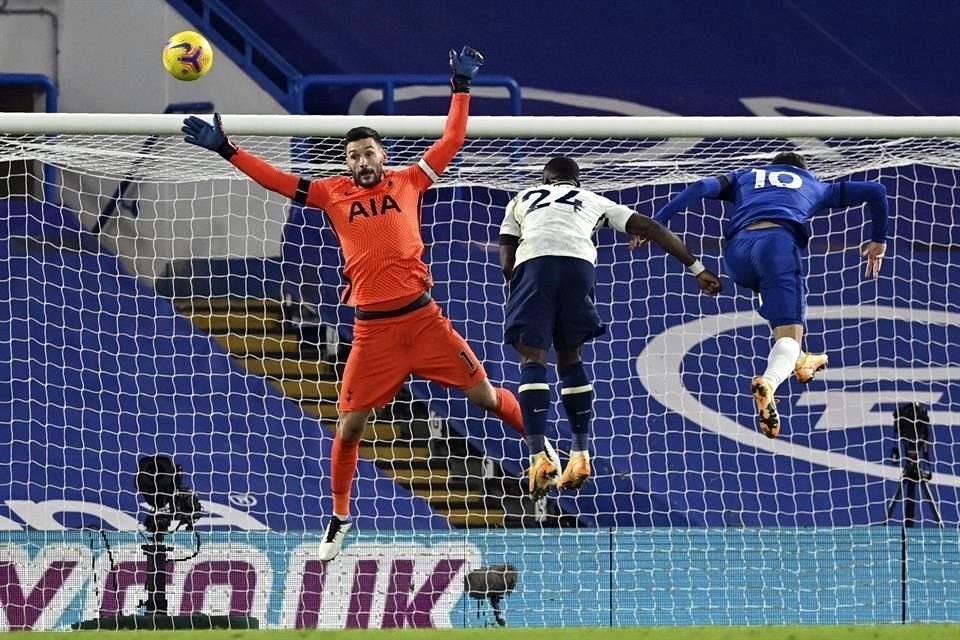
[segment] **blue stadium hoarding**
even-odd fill
[[[772,536],[768,530],[752,528],[547,530],[539,532],[358,532],[341,557],[329,564],[315,560],[319,538],[316,534],[232,531],[203,535],[199,555],[189,562],[171,562],[167,594],[172,616],[196,613],[256,617],[262,628],[323,628],[474,627],[495,625],[489,603],[469,596],[465,576],[507,563],[517,572],[517,582],[502,604],[507,624],[515,627],[691,625],[880,624],[901,621],[900,531],[892,527],[783,529]],[[105,541],[91,532],[1,532],[0,549],[0,631],[66,629],[80,620],[134,613],[143,594],[146,564],[135,533],[108,533]],[[957,532],[927,529],[910,536],[908,573],[910,583],[909,620],[915,622],[956,622],[959,601],[953,586],[960,577]],[[175,554],[190,555],[194,542],[187,533],[171,537]]]

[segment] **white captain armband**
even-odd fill
[[[697,276],[706,270],[706,268],[700,260],[695,260],[692,264],[686,267],[687,269],[692,275]]]
[[[439,176],[426,161],[424,158],[420,158],[417,163],[417,165],[432,182],[438,182]]]

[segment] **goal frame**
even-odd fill
[[[886,498],[879,497],[882,483],[902,480],[902,467],[864,457],[861,463],[879,464],[880,473],[865,471],[863,466],[851,466],[840,449],[805,447],[789,438],[771,441],[733,419],[718,421],[710,412],[693,415],[686,408],[690,407],[690,393],[681,390],[694,388],[684,385],[682,377],[687,371],[706,382],[706,368],[715,354],[705,349],[698,352],[677,337],[690,337],[691,341],[724,333],[737,334],[734,339],[756,339],[749,327],[758,324],[754,318],[746,318],[746,305],[738,307],[730,297],[724,297],[724,307],[686,307],[686,300],[675,299],[670,306],[643,306],[641,311],[655,319],[649,323],[645,318],[636,331],[621,324],[615,342],[627,346],[594,359],[616,375],[594,377],[598,384],[598,405],[608,405],[596,411],[600,418],[594,425],[606,423],[605,432],[594,431],[594,443],[602,443],[608,454],[597,453],[597,479],[617,477],[599,486],[592,510],[574,510],[547,514],[541,507],[540,511],[524,509],[511,511],[528,519],[524,523],[531,523],[539,515],[545,515],[537,524],[514,525],[500,530],[494,520],[469,521],[461,530],[450,530],[433,524],[420,524],[433,517],[443,517],[432,506],[441,502],[427,502],[423,492],[408,501],[408,496],[372,492],[372,483],[383,478],[371,474],[375,467],[360,468],[356,485],[365,487],[357,493],[364,498],[391,501],[394,511],[367,509],[367,514],[358,513],[356,534],[357,548],[346,555],[349,566],[343,582],[330,582],[330,587],[302,580],[310,569],[310,559],[316,556],[315,537],[309,530],[316,529],[303,523],[303,533],[298,524],[286,525],[288,521],[311,522],[331,512],[324,504],[313,499],[329,500],[329,494],[316,496],[299,488],[282,493],[274,491],[290,503],[274,503],[265,491],[261,511],[251,511],[250,519],[257,526],[256,514],[264,513],[264,526],[273,530],[268,538],[256,532],[254,527],[235,526],[225,544],[210,548],[239,565],[264,568],[262,584],[271,586],[257,590],[258,596],[250,605],[251,614],[279,627],[330,623],[325,613],[322,616],[318,608],[335,609],[334,619],[345,619],[354,601],[351,584],[360,585],[353,577],[364,573],[385,584],[403,566],[390,559],[399,556],[404,561],[431,563],[427,568],[440,567],[435,573],[441,576],[449,565],[438,564],[454,557],[466,569],[514,558],[514,552],[524,557],[525,585],[514,609],[524,625],[541,626],[546,622],[563,624],[784,624],[790,622],[830,621],[832,623],[895,622],[897,605],[901,605],[905,620],[908,609],[913,619],[940,621],[956,614],[950,613],[950,605],[957,602],[956,597],[945,596],[941,585],[949,584],[960,574],[960,566],[951,551],[957,547],[937,530],[925,531],[920,527],[910,534],[910,549],[920,548],[930,554],[929,567],[916,562],[912,557],[909,575],[910,587],[916,594],[907,601],[907,534],[872,521],[861,521],[862,515]],[[816,161],[825,161],[825,170],[830,164],[831,139],[850,138],[854,144],[862,140],[879,143],[869,147],[869,152],[853,158],[859,168],[861,158],[879,161],[879,167],[869,164],[866,178],[890,179],[883,171],[892,166],[898,186],[902,177],[905,185],[924,184],[940,187],[927,174],[916,174],[911,166],[902,170],[895,148],[901,139],[920,151],[902,162],[921,155],[921,166],[932,158],[932,169],[951,172],[946,188],[957,190],[957,181],[952,177],[960,174],[960,165],[954,159],[960,157],[960,116],[932,117],[865,116],[865,117],[503,117],[473,116],[469,121],[468,143],[456,162],[469,166],[472,160],[484,158],[489,148],[490,165],[497,178],[509,175],[509,185],[538,176],[546,151],[571,149],[573,153],[585,153],[585,169],[593,162],[586,145],[566,144],[567,141],[598,143],[598,155],[615,150],[614,162],[596,162],[603,179],[612,175],[607,184],[616,184],[623,169],[646,177],[638,184],[623,187],[626,203],[650,204],[676,192],[676,186],[693,178],[693,174],[701,169],[698,163],[691,171],[686,163],[687,157],[695,162],[699,144],[711,150],[716,140],[733,139],[759,143],[755,152],[751,146],[746,147],[748,156],[717,153],[716,162],[753,161],[758,157],[772,157],[770,142],[798,147],[806,153],[803,143],[807,140],[815,145],[823,139],[823,153]],[[77,192],[85,196],[109,195],[114,182],[128,175],[149,188],[143,202],[165,205],[173,212],[183,201],[189,205],[209,197],[210,208],[198,207],[187,222],[203,222],[221,211],[215,198],[239,197],[250,201],[250,209],[239,207],[236,216],[248,215],[252,209],[269,206],[285,212],[293,211],[288,199],[258,193],[248,180],[216,155],[184,143],[180,127],[186,114],[0,113],[0,135],[29,137],[24,153],[37,152],[36,163],[60,174],[60,197],[72,198]],[[488,339],[483,333],[495,325],[501,327],[500,318],[485,314],[488,305],[501,305],[500,275],[494,264],[496,251],[493,209],[503,204],[484,200],[486,191],[511,191],[498,182],[486,182],[482,171],[452,171],[442,184],[445,190],[436,196],[442,206],[435,206],[432,213],[440,212],[447,217],[434,217],[434,224],[445,232],[452,229],[465,235],[436,236],[442,238],[433,245],[445,251],[456,243],[458,252],[449,251],[445,276],[437,277],[437,300],[449,304],[449,317],[455,321],[467,320],[469,331],[479,331],[481,345],[478,352],[485,363],[490,363],[491,378],[511,383],[516,380],[504,374],[503,367],[516,365],[511,359],[482,357],[481,348],[496,350],[501,348],[495,334]],[[405,157],[419,153],[433,140],[440,136],[447,120],[443,116],[295,116],[295,115],[223,115],[226,130],[242,144],[244,136],[273,138],[272,140],[252,140],[250,149],[274,154],[269,158],[279,166],[314,177],[339,169],[342,151],[338,142],[346,130],[359,125],[376,127],[391,143],[400,142],[392,148]],[[49,556],[36,555],[37,560],[25,550],[28,546],[13,538],[13,545],[8,545],[17,554],[13,561],[20,567],[45,560],[59,561],[60,557],[52,554],[74,553],[69,545],[75,544],[83,555],[79,564],[87,575],[86,582],[71,581],[92,592],[86,585],[104,585],[105,594],[113,569],[103,560],[103,552],[82,545],[81,534],[51,532],[41,528],[31,533],[27,543],[51,550]],[[902,310],[882,304],[892,298],[880,290],[869,293],[864,302],[873,306],[865,311],[842,297],[839,307],[818,304],[820,312],[811,314],[813,320],[855,320],[860,323],[872,314],[887,321],[945,325],[929,302],[908,291],[907,305]],[[684,287],[672,287],[686,277],[676,264],[671,274],[660,266],[659,257],[633,261],[633,255],[622,251],[623,259],[599,261],[610,269],[599,279],[608,290],[597,299],[614,300],[610,293],[614,284],[637,281],[643,293],[662,290],[685,295]],[[418,439],[429,430],[432,439],[435,426],[437,435],[453,435],[466,442],[475,437],[483,423],[467,421],[451,403],[445,410],[442,399],[422,386],[409,386],[412,397],[429,405],[429,419],[421,418]],[[617,396],[608,391],[616,387],[608,380],[632,380],[635,372],[639,384],[646,389],[641,397],[646,406],[628,407],[629,420],[651,417],[661,423],[648,433],[638,432],[636,435],[642,440],[632,442],[617,441],[615,448],[613,436],[621,436],[609,427],[624,414],[617,415],[614,399],[628,397],[625,393]],[[234,496],[256,498],[260,493],[246,492],[256,474],[247,467],[230,470],[224,480],[212,475],[221,471],[202,467],[201,471],[218,481],[210,481],[216,491],[214,506],[225,513],[235,513],[227,504],[237,504],[236,514],[248,515],[243,505],[232,502]],[[281,420],[313,425],[313,417],[283,410],[273,413],[269,408],[233,410],[231,404],[225,404],[226,409],[205,409],[194,406],[188,411],[203,417],[206,411],[211,417],[228,415],[227,410],[239,420],[248,421],[253,417],[261,426],[237,432],[238,439],[266,433],[261,425]],[[514,466],[509,468],[503,463],[483,478],[506,484],[518,478],[517,465],[525,458],[512,453],[521,447],[519,438],[503,438],[499,431],[483,435],[492,444],[477,448],[489,459],[507,461]],[[162,292],[156,287],[157,297],[174,296],[172,306],[164,307],[163,318],[178,320],[196,307],[198,316],[217,316],[217,305],[226,300],[222,288],[219,293],[198,292],[177,300],[173,293]],[[816,272],[822,283],[828,282],[826,275],[839,267],[842,287],[850,284],[861,270],[852,255],[838,256],[851,247],[849,236],[832,249],[829,263],[823,258]],[[451,599],[437,599],[436,622],[458,626],[462,609],[464,626],[473,604],[460,590],[461,580],[451,580]],[[34,507],[37,521],[54,508],[80,508],[67,505],[67,500],[46,500],[46,496],[60,490],[55,481],[29,479],[25,484],[39,493],[19,502],[23,510]],[[80,506],[103,509],[100,513],[116,514],[117,519],[132,513],[126,505],[133,492],[95,486],[92,502],[73,500]],[[315,444],[321,441],[306,430],[286,431],[284,446],[302,447],[292,449],[293,454],[280,449],[285,458],[307,459],[309,456],[319,462],[311,467],[324,467],[329,459],[322,449],[310,449],[304,443]],[[215,234],[205,234],[202,225],[199,229],[172,226],[164,229],[181,229],[184,233],[127,236],[120,232],[101,236],[103,243],[145,239],[145,245],[156,238],[200,238],[205,242]],[[707,456],[696,448],[696,441],[687,441],[687,437],[700,437],[695,431],[680,434],[679,446],[670,451],[665,433],[683,419],[694,428],[704,426],[702,443],[708,441],[725,443],[721,446],[711,445],[703,450],[715,454]],[[557,600],[553,577],[560,575],[556,570],[583,576],[583,585],[574,600]],[[787,472],[800,480],[783,483],[784,504],[776,494],[773,510],[756,497],[770,490],[761,486],[763,479]],[[392,599],[390,606],[363,604],[358,610],[370,614],[373,625],[383,620],[381,612],[390,612],[391,621],[401,615],[393,610],[414,599],[414,590],[403,588],[404,597]],[[88,453],[103,460],[113,456],[109,444],[71,444],[79,462],[71,466],[82,471],[85,476],[91,462],[85,462]],[[405,452],[413,450],[413,430],[398,438],[394,429],[376,430],[374,437],[383,443],[376,446]],[[452,294],[464,290],[473,295],[475,284],[496,286],[493,298],[478,297],[475,302],[484,305],[484,315],[474,315],[475,310],[457,305],[465,304],[468,296]],[[63,596],[66,603],[83,602],[87,618],[111,610],[97,594]],[[479,459],[474,450],[464,454],[455,448],[447,448],[448,457],[461,461],[455,473],[464,478],[479,477],[474,465],[466,466],[469,458],[472,464]],[[539,523],[551,517],[582,513],[596,521],[573,527],[541,527]],[[299,480],[285,465],[268,466],[265,474],[271,478],[264,486],[276,486],[285,491],[286,482]],[[146,138],[150,142],[158,140],[183,153],[184,164],[180,164],[177,156],[147,151],[142,140],[133,140],[127,147],[123,136]],[[343,308],[322,299],[318,305],[331,315],[321,313],[320,322],[337,330],[348,325],[337,313]],[[117,535],[122,550],[121,562],[138,561],[140,550],[132,533],[128,536]],[[170,440],[176,453],[189,450],[181,442],[183,438],[193,438],[191,423],[171,429]],[[182,564],[171,583],[178,602],[195,565]],[[117,257],[142,259],[159,263],[177,253],[137,253],[141,245],[126,245],[133,248]],[[224,440],[225,455],[280,459],[270,450],[264,455],[232,445],[232,440]],[[719,219],[705,212],[703,219],[708,218],[713,227],[693,227],[687,231],[699,238],[714,238]],[[254,393],[266,396],[258,388],[236,386],[237,391],[214,391],[224,398],[238,398],[238,403]],[[92,166],[90,188],[72,192],[65,177],[85,176]],[[928,156],[930,142],[951,147],[949,157],[939,164],[935,154]],[[226,275],[278,283],[277,276],[245,271]],[[84,294],[89,288],[83,284],[73,286],[65,281],[50,279],[61,290]],[[940,221],[935,226],[925,218],[919,222],[943,234],[941,221],[951,225],[950,235],[960,230],[951,217]],[[944,215],[954,199],[952,190],[948,200],[938,199],[928,207]],[[248,314],[245,306],[236,313],[249,316],[242,325],[253,327],[248,333],[256,333],[259,320],[255,314]],[[76,322],[43,317],[43,323],[74,330]],[[43,357],[56,346],[44,339],[30,359]],[[234,355],[226,344],[216,349],[216,362],[225,362]],[[205,441],[199,440],[198,457],[210,460],[220,454],[212,449],[208,453]],[[886,436],[863,436],[864,444],[883,448]],[[230,325],[216,337],[237,336],[245,341],[246,329],[234,330]],[[935,490],[950,490],[950,496],[960,484],[943,483],[935,474],[931,484],[940,485]],[[136,170],[142,157],[150,173],[141,179],[135,170],[125,173],[128,164]],[[202,167],[210,167],[211,174],[197,175],[190,164],[202,156]],[[749,456],[754,470],[726,462],[740,459],[727,456]],[[699,474],[704,486],[678,480],[679,474]],[[683,358],[702,359],[704,368],[683,369]],[[440,497],[449,506],[448,512],[456,510],[455,489]],[[278,227],[266,227],[271,218],[265,213],[256,223],[262,224],[264,238]],[[99,341],[96,352],[112,358],[111,343]],[[198,196],[194,184],[181,187],[179,183],[209,182],[209,189]],[[482,210],[466,219],[456,214],[478,203]],[[815,483],[811,467],[825,467],[828,474],[840,474],[836,479],[832,475],[821,476]],[[243,253],[239,257],[272,260],[273,253]],[[754,358],[761,352],[750,346],[734,359]],[[601,465],[619,455],[624,464],[620,467],[609,466],[610,474]],[[469,507],[484,518],[489,517],[488,503]],[[621,307],[633,313],[633,300],[646,300],[645,295],[626,295],[630,306]],[[476,269],[488,269],[496,281],[474,276]],[[513,499],[514,494],[491,492],[493,501]],[[16,272],[19,281],[33,284],[34,274]],[[190,382],[189,399],[207,392]],[[449,262],[466,269],[466,277],[452,274]],[[422,505],[426,512],[398,510],[396,506]],[[955,269],[956,259],[945,257],[938,266]],[[60,258],[53,255],[60,247],[52,242],[43,257]],[[720,478],[720,489],[707,488],[707,478]],[[329,415],[318,417],[329,431],[335,419]],[[735,484],[723,485],[728,474],[742,474]],[[648,466],[634,467],[634,456],[645,456]],[[398,481],[385,483],[391,491],[408,486]],[[725,375],[729,368],[710,369],[713,378]],[[84,384],[80,391],[114,393]],[[48,300],[55,300],[51,293],[33,297],[47,305]],[[58,211],[56,199],[48,197],[48,204],[54,205],[41,211]],[[618,493],[630,503],[629,509],[618,506],[625,503],[612,498]],[[610,313],[610,317],[620,322],[633,315]],[[57,622],[52,613],[38,623],[47,625]],[[136,395],[150,395],[138,385],[124,392],[135,391]],[[960,338],[943,341],[944,349],[960,343]],[[443,449],[428,450],[427,457],[439,458]],[[372,526],[363,518],[390,518]],[[464,502],[472,497],[473,488],[462,489]],[[650,479],[634,482],[632,474],[647,474]],[[879,338],[867,337],[862,344],[879,345]],[[81,208],[72,206],[72,200],[61,208],[81,213]],[[370,464],[370,452],[378,450],[368,448],[361,465]],[[724,498],[715,503],[705,499],[708,493]],[[221,558],[210,555],[201,557],[197,564]],[[668,454],[676,454],[682,464],[675,464],[668,460]],[[225,260],[235,256],[227,253],[209,253]],[[566,553],[574,542],[583,553]],[[256,561],[241,565],[243,552]],[[61,383],[44,379],[42,384],[57,388]],[[94,136],[74,143],[68,136]],[[218,310],[231,310],[231,306],[239,306],[230,300]],[[107,168],[101,172],[96,162],[107,159]],[[70,267],[58,262],[56,268],[65,274]],[[328,137],[322,144],[309,140],[310,137]],[[719,472],[712,465],[714,460],[724,460]],[[108,410],[92,404],[94,413],[106,413]],[[821,508],[820,497],[829,500],[829,508]],[[272,294],[269,302],[279,307],[279,298]],[[400,520],[409,521],[409,530],[397,525]],[[463,334],[475,345],[477,334]],[[659,142],[666,148],[664,155],[657,155]],[[309,471],[310,479],[323,477],[319,472]],[[900,237],[916,241],[916,235],[905,233]],[[93,153],[99,144],[105,146],[104,153]],[[685,501],[671,502],[682,491]],[[853,346],[859,354],[863,348],[859,340]],[[209,123],[212,114],[197,114]],[[893,251],[891,262],[904,258]],[[910,192],[901,197],[924,199]],[[247,371],[267,379],[268,373]],[[499,139],[487,148],[485,139]],[[57,146],[63,144],[63,156],[58,156]],[[480,150],[471,158],[471,145]],[[657,497],[645,505],[646,495]],[[204,306],[209,299],[217,303],[211,307]],[[829,372],[819,382],[831,381]],[[671,147],[683,148],[671,156]],[[159,375],[148,370],[146,375],[156,378]],[[152,312],[135,312],[139,318]],[[215,181],[225,190],[215,191]],[[172,187],[163,181],[172,176]],[[336,264],[322,265],[335,271]],[[585,491],[584,500],[595,498]],[[186,370],[191,376],[202,370]],[[431,265],[439,265],[439,260],[428,260]],[[948,296],[947,287],[937,288]],[[478,198],[472,189],[482,189]],[[432,467],[427,467],[427,476],[432,476]],[[916,311],[911,305],[920,298]],[[835,140],[839,146],[850,141]],[[57,157],[64,158],[63,164],[57,164]],[[902,602],[897,596],[902,585]],[[191,330],[205,330],[199,324]],[[880,282],[891,285],[893,278]],[[746,415],[736,408],[737,417]],[[808,553],[820,554],[811,560]],[[821,584],[818,576],[827,573]],[[758,336],[765,345],[766,335]],[[281,543],[274,533],[284,536]],[[147,333],[146,340],[157,340]],[[722,413],[728,405],[717,407]],[[205,261],[209,255],[196,256]],[[228,296],[235,292],[227,286]],[[503,453],[505,446],[515,448]],[[118,612],[123,610],[116,598]],[[327,393],[327,398],[335,397],[335,393]],[[120,434],[126,426],[114,430]],[[861,224],[862,215],[857,217],[857,224]],[[325,287],[332,294],[335,287]],[[309,510],[304,500],[310,498]],[[298,389],[300,378],[293,382]],[[202,429],[199,438],[207,437]],[[715,157],[707,153],[712,164]],[[842,379],[833,374],[832,381]],[[945,476],[952,480],[960,475]],[[828,575],[832,568],[837,576]],[[126,595],[127,590],[114,589]],[[317,607],[318,613],[306,607]],[[313,144],[308,153],[303,149]],[[622,521],[617,513],[627,516]],[[28,575],[22,568],[19,575]],[[111,246],[104,244],[108,254]],[[817,455],[805,453],[806,448]],[[934,303],[941,299],[933,295]],[[126,368],[141,373],[141,369]],[[75,257],[71,252],[61,254]],[[532,152],[524,157],[527,148]],[[912,331],[906,338],[912,340]]]
[[[508,137],[518,138],[571,137],[577,138],[696,137],[721,138],[861,137],[882,138],[936,137],[960,137],[960,116],[565,116],[473,116],[468,121],[467,138]],[[283,136],[338,136],[355,126],[372,126],[385,136],[420,137],[441,135],[446,118],[442,116],[328,116],[306,115],[229,115],[222,115],[225,128],[232,135]],[[0,134],[151,135],[180,135],[184,114],[50,113],[0,113]],[[208,121],[210,114],[197,114]]]

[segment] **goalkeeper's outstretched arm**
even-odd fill
[[[278,169],[260,158],[241,149],[229,140],[224,131],[219,113],[215,113],[213,125],[196,116],[191,116],[185,119],[181,130],[185,135],[185,141],[216,152],[263,187],[292,199],[297,198],[298,190],[306,181],[295,175]]]
[[[469,107],[471,83],[475,75],[484,63],[483,55],[471,47],[464,47],[459,53],[453,50],[449,52],[451,72],[451,102],[442,137],[435,142],[425,153],[418,165],[429,179],[429,183],[435,182],[448,166],[465,142]]]
[[[454,93],[451,98],[451,103],[442,137],[435,142],[424,154],[418,165],[429,178],[431,183],[437,180],[444,172],[465,142],[470,97],[468,93]]]

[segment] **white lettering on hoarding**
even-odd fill
[[[228,542],[203,543],[199,557],[176,563],[173,558],[189,556],[193,550],[188,544],[173,544],[167,567],[169,613],[173,615],[206,614],[257,617],[262,627],[307,628],[355,628],[452,627],[451,613],[463,595],[464,575],[481,564],[481,554],[474,546],[463,541],[426,544],[386,538],[349,545],[339,559],[328,564],[317,560],[318,543],[301,541],[297,547],[271,556],[264,548],[233,540],[240,534],[232,533]],[[29,543],[0,545],[0,630],[46,630],[66,627],[81,619],[137,613],[139,602],[145,598],[146,560],[139,544],[119,544],[111,547],[112,561],[102,548],[95,559],[87,547],[50,541],[59,534],[31,534],[49,542],[33,557],[28,556]],[[280,611],[267,610],[271,602],[280,603]],[[274,572],[283,571],[285,579],[277,582]],[[283,536],[277,535],[277,544],[283,544]]]

